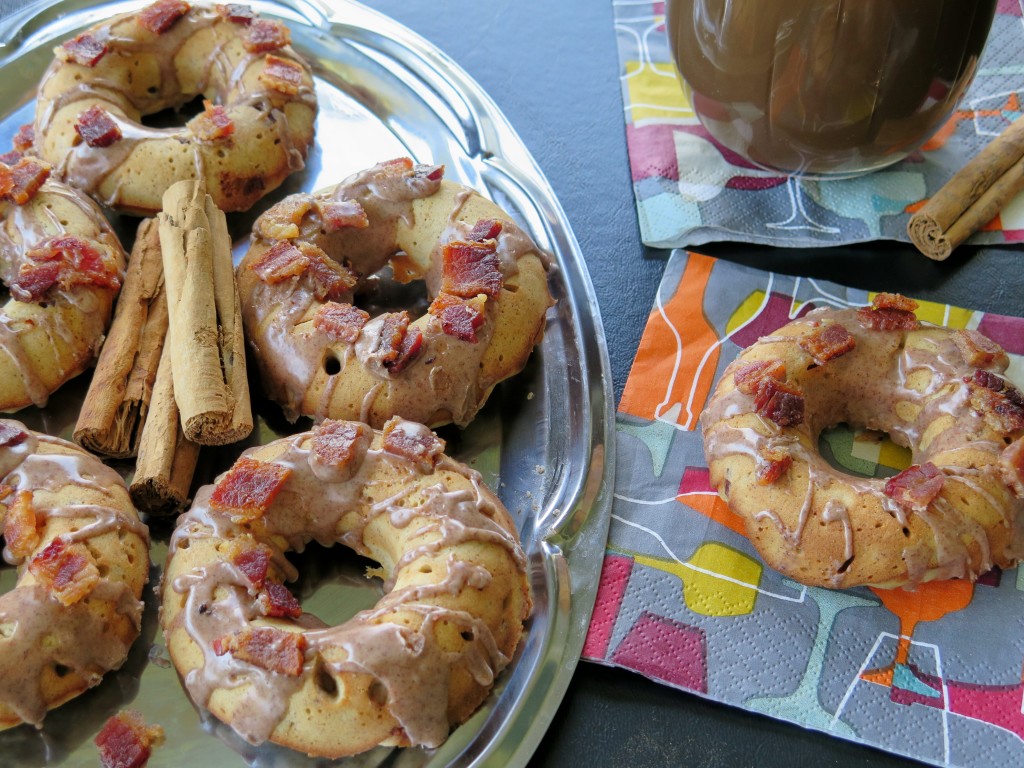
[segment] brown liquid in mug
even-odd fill
[[[925,142],[949,116],[971,82],[995,12],[996,0],[711,0],[667,0],[667,30],[676,62],[690,92],[692,105],[702,124],[716,140],[756,163],[792,173],[854,173],[881,167],[898,161]]]

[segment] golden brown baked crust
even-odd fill
[[[1009,567],[1024,555],[1022,527],[1024,403],[1019,392],[999,374],[1006,366],[1006,353],[979,333],[922,325],[912,316],[913,302],[890,296],[859,310],[815,310],[748,347],[726,370],[701,419],[712,486],[744,520],[750,538],[769,565],[803,584],[839,588],[864,584],[891,587],[947,578],[975,578],[995,566]],[[818,453],[818,437],[823,428],[840,423],[881,430],[912,451],[912,467],[889,480],[854,477],[834,469]]]
[[[313,138],[317,107],[310,68],[288,44],[276,22],[229,13],[226,6],[179,4],[189,9],[178,17],[172,12],[165,30],[158,21],[145,23],[146,8],[97,24],[56,49],[56,54],[39,87],[35,117],[36,149],[66,181],[120,212],[148,215],[161,209],[162,193],[177,180],[201,178],[220,209],[227,211],[245,210],[303,165]],[[164,110],[181,108],[200,95],[214,104],[180,128],[157,129],[144,126],[141,118]],[[99,135],[87,140],[80,134],[84,115],[91,115]],[[112,124],[117,129],[108,134],[101,129]],[[166,0],[151,7],[178,4]]]
[[[46,712],[98,684],[106,671],[120,667],[141,629],[141,593],[149,574],[148,531],[139,520],[120,475],[73,444],[27,430],[18,422],[0,420],[0,465],[5,556],[20,567],[16,588],[0,596],[0,729],[24,723],[40,725]]]
[[[437,746],[478,707],[515,650],[531,607],[523,553],[508,513],[473,470],[441,454],[443,443],[424,426],[396,418],[381,433],[355,422],[326,421],[314,430],[248,450],[215,485],[201,489],[190,511],[181,517],[173,537],[162,587],[162,623],[170,654],[191,697],[251,742],[273,741],[313,755],[332,757],[354,754],[381,744]],[[302,611],[283,583],[297,576],[284,553],[300,550],[312,539],[328,546],[339,542],[378,562],[387,592],[376,606],[333,628]]]
[[[117,238],[95,203],[82,193],[50,178],[22,205],[9,200],[0,200],[0,279],[13,290],[0,315],[0,411],[13,411],[32,404],[43,407],[54,390],[87,368],[95,359],[107,328],[127,258]],[[24,282],[28,273],[52,263],[55,256],[63,265],[53,284],[40,292],[40,282]],[[92,254],[100,265],[86,268],[81,263],[83,254]],[[27,296],[11,286],[23,283],[33,296]]]
[[[251,247],[236,271],[246,333],[268,395],[279,403],[290,420],[300,415],[361,420],[378,428],[394,414],[432,426],[452,422],[463,426],[472,419],[497,383],[519,372],[543,335],[547,308],[553,303],[547,286],[547,262],[537,246],[501,209],[469,188],[440,179],[443,169],[402,160],[379,164],[317,194],[292,195],[263,214],[255,223]],[[397,366],[383,357],[391,345],[382,343],[397,312],[334,326],[323,319],[331,308],[350,307],[370,277],[388,264],[400,281],[423,280],[432,303],[429,311],[410,322],[399,338],[405,343],[416,337],[421,343]],[[484,277],[479,289],[455,266],[460,247],[480,257]],[[472,326],[451,327],[444,312],[463,312]],[[292,252],[292,264],[274,262],[282,250]],[[324,269],[337,284],[336,290],[324,287]],[[313,260],[303,271],[296,259]]]

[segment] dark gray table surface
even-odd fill
[[[365,0],[366,4],[395,18],[435,44],[483,86],[517,129],[557,194],[579,241],[593,279],[606,332],[616,399],[621,393],[668,254],[641,245],[628,164],[611,0]],[[554,723],[535,754],[532,766],[649,766],[660,765],[729,766],[900,766],[913,764],[882,752],[714,703],[651,682],[634,674],[583,662],[579,666]],[[923,298],[953,302],[1010,314],[1024,314],[1024,254],[1018,249],[960,249],[945,263],[930,262],[905,244],[881,243],[847,248],[790,250],[728,244],[701,247],[701,252],[778,271],[829,279],[865,288],[900,291]],[[25,4],[0,0],[0,16]]]

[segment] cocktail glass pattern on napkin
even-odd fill
[[[724,240],[791,246],[839,245],[880,239],[905,240],[908,217],[978,151],[1021,115],[1024,96],[1024,14],[1020,0],[999,0],[993,27],[974,81],[958,110],[933,139],[902,162],[870,174],[846,180],[798,179],[756,167],[712,140],[699,123],[685,97],[676,74],[665,33],[665,2],[614,0],[614,6],[629,157],[643,242],[654,247],[681,247]],[[971,243],[998,244],[1024,242],[1024,195],[1020,195],[972,239]]]
[[[699,695],[931,763],[982,768],[1024,764],[1024,569],[990,573],[975,584],[957,581],[923,584],[916,591],[861,588],[839,591],[800,586],[765,566],[744,534],[743,523],[710,488],[698,418],[720,374],[741,349],[813,307],[869,305],[872,294],[821,281],[780,275],[677,250],[670,259],[617,412],[617,489],[601,584],[583,655],[586,659],[633,670],[649,678]],[[1024,320],[921,301],[917,314],[921,320],[982,331],[1010,352],[1009,379],[1024,384]],[[892,474],[909,464],[909,453],[877,433],[835,429],[825,438],[838,464],[861,474]]]

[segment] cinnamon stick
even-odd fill
[[[924,255],[936,260],[945,260],[955,248],[994,217],[1024,186],[1024,116],[1015,121],[990,143],[946,184],[909,220],[907,230],[912,242]]]
[[[239,299],[234,280],[229,237],[225,217],[197,181],[182,181],[171,186],[163,196],[164,211],[158,215],[170,320],[168,336],[175,397],[184,433],[188,439],[203,445],[220,445],[235,442],[249,435],[253,426],[247,380]]]
[[[164,347],[156,377],[149,414],[142,432],[135,472],[129,491],[134,504],[141,510],[153,513],[172,512],[183,506],[187,501],[200,449],[198,445],[187,439],[181,427],[178,409],[175,403],[170,345]]]
[[[150,402],[168,323],[158,228],[155,219],[145,219],[139,225],[113,321],[99,357],[89,389],[73,434],[74,440],[89,451],[115,458],[128,458],[136,455]]]

